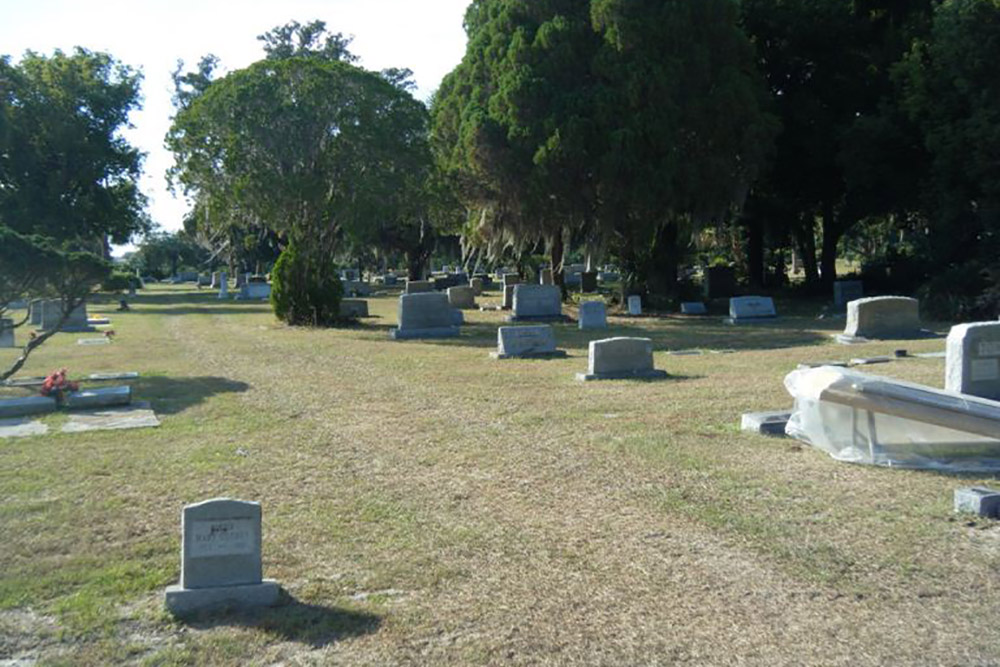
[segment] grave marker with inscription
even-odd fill
[[[606,305],[600,301],[588,301],[580,303],[579,310],[578,328],[582,330],[589,329],[607,329]]]
[[[925,337],[927,332],[922,331],[919,314],[919,301],[913,298],[896,296],[881,296],[852,300],[847,305],[847,321],[844,333],[836,336],[838,342],[849,344],[855,342],[863,342],[868,339],[907,339]]]
[[[588,372],[576,374],[576,379],[582,381],[612,379],[659,379],[667,377],[666,371],[654,369],[652,339],[644,338],[617,337],[589,342]]]
[[[179,584],[167,588],[165,598],[167,608],[176,615],[182,615],[221,605],[231,606],[239,609],[274,605],[278,600],[280,587],[274,580],[262,580],[261,540],[261,507],[259,503],[219,498],[185,506],[182,512],[181,575]]]
[[[946,390],[957,392],[1000,401],[1000,322],[981,322],[953,326],[947,338],[946,365]]]
[[[565,351],[557,349],[553,328],[548,325],[538,325],[534,326],[515,326],[499,327],[498,332],[498,345],[497,352],[491,354],[492,358],[500,359],[567,356]]]
[[[461,312],[451,307],[446,294],[438,292],[406,294],[399,296],[398,315],[398,328],[390,329],[390,337],[396,340],[418,338],[438,338],[459,336],[460,331],[459,327]]]
[[[772,298],[757,296],[746,296],[742,297],[735,297],[730,299],[728,323],[734,324],[748,321],[776,318],[776,312]]]
[[[631,316],[638,316],[642,314],[641,296],[637,295],[632,295],[628,297],[627,302],[628,314]]]
[[[561,311],[561,289],[555,285],[539,285],[519,284],[513,290],[513,315],[508,318],[509,321],[537,321],[565,319]]]

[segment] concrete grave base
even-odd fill
[[[87,346],[94,346],[107,345],[111,343],[110,339],[106,337],[100,338],[82,338],[77,340],[77,344]]]
[[[504,321],[509,323],[546,322],[560,322],[569,323],[573,322],[571,317],[564,315],[542,316],[524,316],[510,315],[506,317]]]
[[[893,361],[895,357],[881,356],[876,357],[862,358],[851,358],[849,366],[868,365],[886,363]]]
[[[158,427],[161,423],[150,407],[148,402],[140,402],[129,406],[79,412],[70,414],[68,420],[60,430],[64,433],[72,433],[92,431],[118,430],[140,428]]]
[[[805,362],[797,364],[797,369],[799,370],[823,367],[824,366],[845,367],[849,366],[848,362],[838,361],[822,361],[820,362]]]
[[[772,322],[779,320],[777,316],[768,316],[766,317],[754,317],[730,318],[732,317],[723,318],[723,323],[730,325],[749,325]]]
[[[39,435],[46,435],[49,431],[48,426],[38,421],[27,418],[14,418],[12,419],[0,419],[0,439],[15,437],[25,437]]]
[[[165,604],[168,610],[176,616],[183,616],[207,610],[230,607],[240,610],[254,608],[275,606],[280,598],[281,588],[277,581],[265,578],[260,584],[255,584],[188,589],[182,588],[179,584],[168,586],[165,593]]]
[[[985,517],[1000,518],[1000,491],[979,487],[967,487],[954,490],[954,512],[970,512]]]
[[[846,345],[864,344],[884,340],[914,340],[940,338],[940,335],[928,330],[922,330],[910,336],[895,338],[882,338],[874,339],[846,334],[832,334],[832,336],[838,343]]]
[[[577,373],[575,378],[579,381],[610,380],[629,379],[663,379],[668,377],[668,373],[664,370],[652,369],[650,370],[628,371],[622,371],[603,373]]]
[[[396,328],[391,328],[389,334],[391,339],[396,340],[431,338],[447,338],[460,336],[460,329],[457,325],[456,326],[440,327],[420,329],[409,329],[403,330]]]
[[[741,431],[748,431],[764,435],[781,436],[785,436],[785,427],[791,416],[791,411],[768,411],[764,412],[744,413],[741,418]]]
[[[490,357],[497,360],[512,359],[537,359],[564,358],[568,356],[566,350],[555,350],[548,352],[532,352],[517,354],[504,354],[497,352],[491,352]]]
[[[19,417],[50,413],[55,411],[57,406],[54,398],[39,396],[32,396],[32,397],[0,399],[0,418]]]

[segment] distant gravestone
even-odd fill
[[[390,330],[390,337],[396,340],[418,338],[433,338],[454,337],[459,335],[460,329],[455,322],[455,310],[450,306],[447,295],[438,292],[405,294],[399,297],[398,314],[398,327]]]
[[[391,273],[387,273],[382,276],[382,281],[384,285],[389,286],[395,286],[397,283],[397,276]]]
[[[513,292],[513,315],[509,317],[509,321],[532,321],[558,319],[563,319],[560,287],[553,285],[535,285],[521,284],[516,286]]]
[[[247,282],[247,278],[248,274],[244,272],[237,272],[235,280],[235,287],[241,287]]]
[[[462,309],[472,309],[476,308],[475,295],[473,288],[469,286],[457,286],[448,288],[447,293],[448,301],[453,308]]]
[[[954,493],[954,512],[959,513],[967,512],[990,518],[1000,518],[1000,491],[982,487],[966,487],[957,489]]]
[[[15,346],[15,341],[13,319],[4,318],[0,318],[0,348],[10,348]]]
[[[228,284],[228,276],[227,272],[220,272],[219,277],[219,285],[218,283],[219,290],[218,299],[229,299]]]
[[[554,285],[553,270],[551,269],[542,269],[539,273],[539,284],[544,285]]]
[[[237,609],[275,605],[279,599],[280,587],[276,581],[262,579],[262,562],[261,507],[259,503],[219,498],[185,506],[182,513],[181,573],[179,584],[167,587],[165,598],[166,607],[175,615],[185,615],[205,609],[226,605]]]
[[[57,407],[56,399],[42,396],[30,396],[32,397],[14,398],[0,398],[0,418],[12,418],[50,413],[55,411]]]
[[[343,294],[350,297],[363,297],[370,296],[374,290],[372,286],[369,283],[360,281],[342,281]]]
[[[200,274],[197,279],[197,283],[199,287],[212,285],[213,279],[211,274]]]
[[[706,305],[702,302],[681,302],[681,313],[688,315],[707,315],[707,310]]]
[[[243,300],[263,300],[270,298],[271,288],[270,284],[263,282],[251,282],[249,281],[240,287],[240,292],[236,299]]]
[[[723,298],[730,298],[736,293],[736,280],[734,268],[718,266],[706,268],[704,272],[703,295],[706,299]]]
[[[481,296],[483,291],[483,280],[480,278],[474,278],[476,277],[470,279],[469,286],[472,288],[474,297]]]
[[[40,310],[40,320],[39,325],[42,329],[51,330],[57,326],[63,314],[63,304],[61,300],[46,300],[38,302]],[[71,312],[59,330],[67,332],[80,332],[93,331],[92,327],[88,322],[86,303],[82,303]]]
[[[29,304],[29,323],[34,326],[40,326],[41,323],[45,300],[32,300]]]
[[[905,339],[922,337],[925,333],[921,328],[919,313],[919,301],[913,298],[894,296],[881,296],[858,299],[847,303],[847,322],[844,333],[836,337],[839,342],[848,343],[872,339]]]
[[[497,359],[566,356],[566,351],[557,349],[554,332],[550,325],[536,325],[534,326],[510,326],[498,328],[498,347],[496,352],[490,355]]]
[[[627,302],[628,314],[631,316],[638,316],[642,314],[641,296],[637,295],[632,295],[628,297]]]
[[[667,377],[667,372],[660,370],[656,370],[653,365],[652,341],[647,338],[636,338],[618,337],[589,342],[588,372],[576,374],[577,379],[583,381],[607,379],[658,379]]]
[[[220,272],[211,272],[211,288],[216,289],[220,288]]]
[[[434,285],[429,281],[407,280],[405,286],[405,294],[429,293],[434,291]]]
[[[964,324],[953,327],[947,338],[946,361],[946,390],[1000,401],[1000,321]]]
[[[339,307],[339,313],[341,317],[352,318],[360,318],[369,316],[368,300],[360,299],[341,299]]]
[[[517,286],[516,284],[503,285],[503,291],[502,310],[511,310],[513,307],[513,303],[514,291]]]
[[[864,292],[862,281],[850,280],[835,281],[833,287],[834,299],[834,303],[837,308],[844,308],[851,301],[863,298]]]
[[[729,307],[729,317],[728,322],[733,324],[750,321],[776,318],[776,312],[772,298],[756,296],[731,297]]]
[[[595,271],[585,271],[580,274],[581,278],[581,292],[586,293],[591,293],[597,291],[597,285],[598,273]]]
[[[607,324],[606,307],[603,301],[588,301],[580,303],[579,309],[578,328],[582,330],[593,329],[607,329]]]
[[[580,287],[582,283],[581,272],[570,268],[564,269],[563,280],[565,287]]]

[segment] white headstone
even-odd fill
[[[498,345],[497,352],[490,355],[495,358],[502,359],[520,357],[540,357],[565,356],[565,351],[557,349],[554,332],[550,325],[536,325],[534,326],[508,326],[498,328]]]
[[[577,380],[620,379],[636,378],[653,379],[664,378],[668,374],[664,371],[655,369],[653,363],[653,345],[651,340],[647,338],[617,337],[589,342],[588,373],[577,373]]]
[[[589,329],[607,329],[606,305],[601,301],[588,301],[580,303],[579,312],[578,328],[582,330]]]
[[[847,303],[847,322],[844,333],[844,338],[873,338],[900,339],[920,337],[922,332],[919,315],[919,301],[913,298],[894,296],[881,296],[858,299]]]
[[[729,312],[731,321],[740,321],[757,319],[772,318],[776,317],[776,313],[773,301],[771,297],[751,296],[745,296],[743,297],[735,297],[730,299]]]
[[[1000,401],[1000,322],[981,322],[959,325],[952,328],[947,338],[946,363],[946,389],[952,391]]]
[[[562,318],[561,307],[561,291],[559,287],[554,285],[539,285],[517,284],[513,292],[513,311],[512,321],[558,319]]]
[[[637,295],[632,295],[628,297],[627,304],[629,316],[638,316],[642,314],[642,309],[641,296]]]
[[[459,335],[460,330],[455,321],[455,310],[450,305],[446,294],[438,292],[405,294],[399,297],[398,314],[398,328],[390,330],[390,336],[394,339],[427,338],[453,337]]]

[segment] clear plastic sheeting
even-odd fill
[[[793,371],[785,379],[785,386],[796,401],[794,410],[786,428],[786,434],[826,451],[836,459],[848,462],[953,471],[1000,471],[1000,402],[937,389],[884,377],[869,375],[847,368],[824,366]]]

